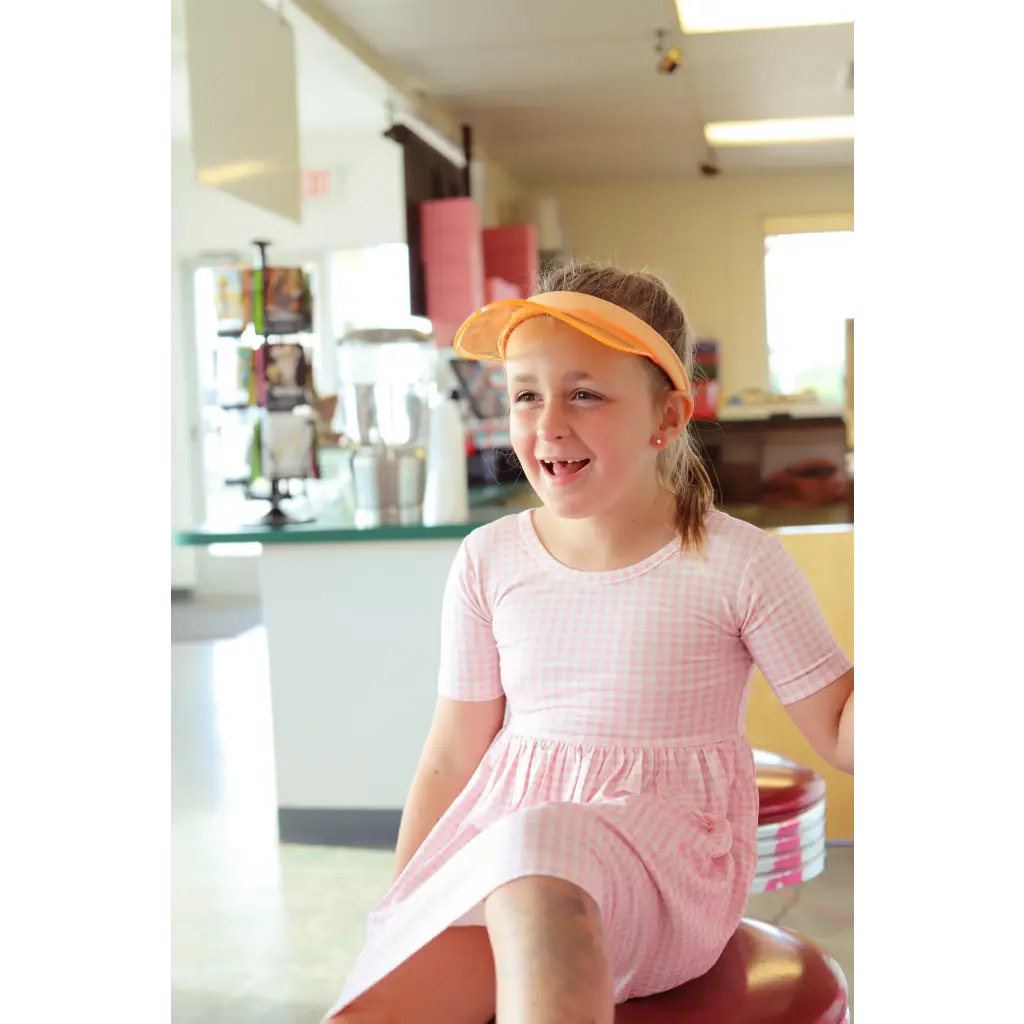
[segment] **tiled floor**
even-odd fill
[[[360,945],[365,915],[385,890],[392,858],[389,852],[277,845],[269,699],[262,632],[257,629],[228,641],[172,644],[173,858],[172,1017],[174,1024],[316,1024],[335,997]],[[783,924],[813,937],[838,960],[853,984],[853,849],[831,850],[825,875],[798,889],[751,898],[750,915]]]
[[[191,598],[173,601],[171,607],[171,643],[207,641],[235,637],[262,624],[262,614],[258,597],[237,597],[197,601]]]

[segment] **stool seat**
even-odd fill
[[[847,1018],[848,1001],[845,980],[838,966],[811,942],[790,931],[761,922],[744,920],[713,968],[703,976],[666,993],[626,1002],[616,1008],[615,1024],[842,1024]]]
[[[758,819],[757,831],[758,839],[777,838],[820,828],[825,820],[825,800],[821,801],[796,815],[791,815],[787,812],[773,814],[761,812]]]
[[[759,824],[775,823],[795,816],[822,802],[825,797],[826,785],[824,780],[812,770],[765,751],[754,751],[754,757],[759,798]]]

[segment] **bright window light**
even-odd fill
[[[686,34],[712,33],[853,23],[853,0],[675,0],[681,27]]]
[[[766,320],[771,389],[777,393],[792,394],[808,389],[813,390],[822,403],[841,407],[845,399],[846,321],[854,318],[856,272],[853,231],[827,231],[769,236],[765,241]]]
[[[260,556],[263,547],[259,542],[253,543],[239,542],[241,543],[212,543],[207,547],[208,554],[214,557],[224,557],[243,558]]]
[[[843,140],[853,139],[854,135],[854,116],[739,122],[724,122],[708,124],[704,129],[706,141],[711,145],[722,147]]]

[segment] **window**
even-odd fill
[[[409,254],[405,243],[390,243],[354,250],[337,251],[331,255],[331,310],[335,339],[343,337],[352,328],[412,325],[410,321]]]
[[[854,318],[853,285],[853,230],[836,230],[768,235],[765,240],[766,305],[770,384],[775,392],[788,394],[812,389],[822,403],[839,406],[844,404],[846,321]]]

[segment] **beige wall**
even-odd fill
[[[487,159],[484,165],[483,199],[481,212],[482,222],[485,227],[495,227],[515,222],[520,212],[520,202],[525,192],[517,180],[499,164]]]
[[[616,183],[612,184],[531,186],[530,192],[557,198],[568,246],[574,256],[613,262],[626,269],[647,268],[665,278],[685,304],[700,337],[717,337],[722,343],[722,380],[726,394],[744,387],[765,387],[768,383],[764,288],[763,221],[768,217],[853,213],[854,183],[852,171],[795,175]]]

